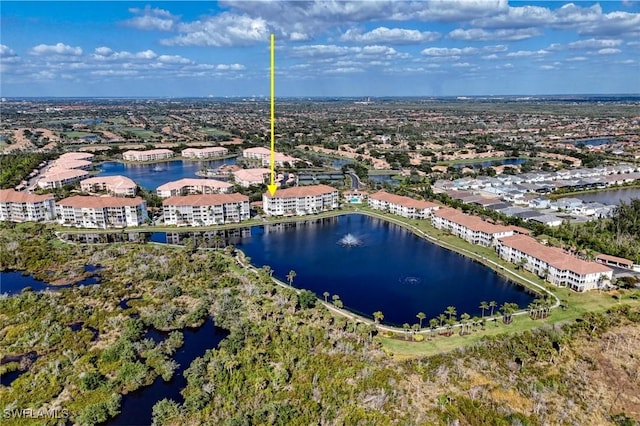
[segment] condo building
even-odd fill
[[[89,228],[102,228],[136,226],[142,225],[147,218],[146,202],[140,197],[131,198],[119,197],[84,196],[73,196],[57,202],[55,207],[57,220],[62,225]]]
[[[55,207],[54,198],[52,194],[39,195],[25,192],[21,192],[10,189],[0,190],[0,221],[20,222],[29,221],[40,221],[53,220],[55,217]]]
[[[167,149],[154,149],[152,150],[141,151],[131,150],[127,151],[122,154],[124,160],[129,161],[137,161],[141,162],[146,161],[154,161],[168,159],[174,157],[174,151]]]
[[[259,185],[264,184],[268,181],[270,174],[270,170],[266,168],[254,168],[250,169],[239,169],[232,172],[235,182],[239,185],[243,187],[248,187],[254,185]]]
[[[166,183],[160,186],[156,189],[157,195],[162,198],[193,194],[204,194],[227,193],[233,187],[229,183],[213,179],[184,178],[179,180]]]
[[[521,235],[513,235],[498,239],[496,250],[501,258],[510,262],[521,265],[523,269],[528,270],[555,285],[568,287],[576,291],[581,292],[599,288],[606,282],[611,280],[613,273],[612,269],[599,263],[581,260],[565,252],[560,248],[545,246],[529,236]]]
[[[266,215],[271,216],[286,216],[303,215],[317,213],[332,210],[339,206],[338,199],[338,190],[327,185],[320,184],[314,185],[281,189],[277,189],[273,197],[269,192],[263,193],[263,208]]]
[[[269,149],[261,147],[255,147],[243,150],[243,158],[250,159],[255,159],[260,160],[262,165],[266,167],[270,165],[271,152]],[[274,162],[275,166],[280,167],[284,167],[287,165],[293,166],[296,163],[303,160],[281,153],[275,152],[274,155]]]
[[[250,218],[250,211],[249,198],[241,194],[233,193],[235,194],[207,194],[197,195],[175,196],[167,199],[163,201],[163,213],[165,223],[169,225],[178,225],[199,226],[216,225],[230,223],[236,223]]]
[[[384,211],[404,217],[414,219],[426,219],[435,211],[439,209],[439,205],[434,203],[422,200],[416,200],[412,198],[388,193],[384,191],[380,191],[372,194],[368,197],[368,203],[371,208]]]
[[[64,170],[48,172],[39,179],[37,184],[40,189],[51,189],[60,188],[64,186],[73,184],[89,176],[88,172],[84,170],[68,169],[70,170]]]
[[[81,188],[83,192],[93,193],[102,192],[106,192],[111,195],[118,196],[128,196],[132,197],[136,195],[137,187],[136,183],[128,177],[118,175],[114,176],[110,176],[94,177],[82,180],[80,183]]]
[[[449,231],[454,235],[465,240],[470,243],[480,245],[487,247],[496,245],[499,238],[515,234],[513,228],[489,223],[475,216],[469,215],[452,208],[444,208],[433,213],[431,220],[432,225],[436,228]]]
[[[208,147],[206,148],[188,148],[182,151],[181,154],[183,158],[194,159],[202,159],[220,157],[228,155],[228,149],[221,147]]]

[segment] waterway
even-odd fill
[[[524,164],[528,160],[525,158],[508,158],[504,159],[487,161],[468,162],[456,164],[454,167],[459,168],[465,168],[463,167],[474,168],[483,167],[483,168],[502,165],[513,166]]]
[[[44,291],[49,290],[53,291],[74,286],[78,286],[95,285],[100,283],[100,277],[94,274],[76,283],[60,285],[52,285],[36,279],[29,275],[25,275],[21,272],[15,271],[8,271],[4,272],[0,272],[0,294],[6,294],[10,296],[17,294],[28,288],[32,289],[34,291]],[[86,272],[92,272],[95,270],[93,266],[89,265],[85,269]]]
[[[624,188],[620,189],[609,190],[580,194],[572,194],[568,197],[580,199],[584,202],[596,202],[607,205],[619,205],[623,201],[628,204],[631,199],[640,199],[640,188]]]
[[[339,295],[346,308],[369,317],[379,309],[385,314],[384,322],[397,325],[415,323],[417,312],[424,312],[429,319],[435,317],[449,306],[454,306],[459,314],[482,315],[479,306],[481,301],[496,301],[499,307],[504,302],[516,303],[524,308],[534,299],[534,295],[480,263],[427,241],[397,225],[364,215],[351,214],[333,218],[317,219],[291,223],[273,224],[221,231],[156,233],[145,235],[144,240],[159,243],[182,244],[188,239],[203,247],[223,247],[228,244],[233,244],[251,258],[251,262],[258,267],[269,265],[277,278],[285,282],[290,269],[295,271],[294,287],[312,290],[322,299],[324,291]],[[357,239],[357,245],[345,246],[339,243],[349,233]],[[131,239],[125,234],[109,234],[109,238]]]
[[[179,160],[147,164],[138,164],[114,162],[105,162],[100,165],[100,170],[97,176],[104,176],[123,175],[128,177],[144,188],[149,189],[155,189],[159,186],[171,181],[178,180],[184,178],[198,178],[196,172],[200,171],[205,167],[209,169],[216,169],[223,165],[235,164],[237,158],[233,157],[232,158],[204,161]]]
[[[170,381],[166,382],[159,376],[151,385],[140,389],[124,396],[122,402],[121,413],[106,423],[108,425],[151,425],[153,405],[163,399],[168,398],[180,403],[184,401],[180,391],[186,387],[187,382],[183,374],[195,358],[203,356],[208,349],[214,349],[229,334],[226,330],[216,327],[213,320],[208,319],[200,328],[187,328],[183,330],[184,345],[176,351],[173,358],[179,365]],[[163,333],[152,330],[148,335],[156,341],[163,339]]]

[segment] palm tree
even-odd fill
[[[497,307],[497,302],[495,301],[490,301],[488,305],[491,310],[490,315],[491,316],[495,315],[494,314],[494,308]]]
[[[429,324],[432,331],[432,338],[435,333],[435,329],[437,328],[438,324],[438,319],[434,318],[432,318],[431,320],[430,318]]]
[[[374,320],[376,324],[378,324],[383,320],[384,316],[384,315],[381,311],[377,311],[373,313]]]
[[[421,330],[422,327],[422,322],[426,317],[426,315],[422,312],[420,312],[415,316],[419,319],[419,324]]]
[[[416,323],[412,325],[413,332],[414,336],[415,336],[416,333],[420,330],[420,325],[417,323]],[[415,339],[415,337],[414,337],[414,341]]]
[[[479,307],[482,311],[482,318],[484,318],[485,312],[485,310],[489,308],[489,304],[485,301],[482,301]]]
[[[323,293],[324,298],[326,304],[327,303],[328,295],[329,297],[330,293],[326,291],[324,292]]]
[[[449,315],[449,321],[450,319],[451,321],[452,317],[456,316],[457,312],[455,307],[453,306],[448,306],[445,311],[446,312],[444,313]]]
[[[461,323],[462,325],[461,330],[461,334],[464,335],[465,333],[465,328],[468,328],[468,324],[471,317],[469,314],[465,313],[464,312],[461,316]]]
[[[437,318],[439,320],[439,324],[441,328],[442,327],[446,319],[446,315],[444,314],[439,314]]]
[[[411,327],[410,326],[408,323],[404,323],[403,326],[403,328],[405,332],[405,340],[408,340],[408,334],[409,332]]]
[[[289,282],[289,285],[292,286],[293,281],[297,274],[296,273],[294,270],[290,270],[286,277],[288,282]]]

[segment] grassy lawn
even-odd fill
[[[76,138],[81,138],[87,136],[98,136],[92,133],[79,131],[68,131],[70,132],[65,132],[63,133],[66,137],[71,139]]]
[[[202,128],[201,131],[211,136],[222,136],[226,137],[231,136],[231,133],[230,133],[226,131],[215,128]]]

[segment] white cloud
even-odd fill
[[[519,50],[521,51],[511,52],[507,53],[506,57],[512,57],[516,58],[521,57],[541,57],[547,55],[549,52],[546,50],[529,51],[525,50]]]
[[[566,59],[567,61],[576,62],[586,61],[589,58],[582,56],[576,56],[574,57],[570,57]]]
[[[220,64],[215,67],[216,70],[225,71],[236,71],[243,70],[247,67],[241,64],[235,63],[233,64]]]
[[[567,46],[572,49],[591,49],[612,48],[618,46],[622,44],[622,40],[614,39],[593,39],[581,40],[574,42],[568,44]]]
[[[236,15],[226,12],[219,15],[209,17],[203,20],[180,24],[177,28],[180,34],[172,38],[161,40],[161,44],[171,46],[175,45],[182,46],[244,46],[267,41],[271,32],[266,20],[262,18],[253,18],[247,15]]]
[[[134,28],[143,30],[147,30],[170,31],[174,29],[180,17],[172,15],[169,11],[157,8],[151,8],[148,4],[144,9],[134,8],[130,8],[129,12],[133,14],[140,15],[123,22],[124,25]]]
[[[349,42],[376,43],[395,44],[415,44],[437,40],[441,35],[436,32],[422,31],[397,28],[378,27],[368,32],[363,33],[360,29],[349,29],[340,37],[340,41]]]
[[[475,26],[485,28],[497,28],[510,29],[527,28],[542,26],[552,21],[553,17],[553,13],[547,8],[527,5],[520,7],[510,7],[503,13],[490,17],[475,19],[471,22]]]
[[[541,65],[539,68],[542,70],[552,70],[556,69],[556,67],[552,65]]]
[[[157,57],[157,61],[162,63],[169,64],[190,64],[193,62],[192,61],[188,59],[178,55],[161,55]]]
[[[597,54],[606,55],[622,53],[620,49],[612,48],[605,48],[598,50]]]
[[[466,30],[460,29],[455,29],[448,34],[449,38],[457,40],[474,41],[489,41],[493,40],[516,41],[527,39],[540,35],[540,31],[535,28],[511,29],[501,29],[493,31],[488,31],[483,29],[475,28]]]
[[[32,47],[28,53],[35,56],[50,55],[75,56],[82,56],[82,49],[79,47],[73,47],[62,43],[58,43],[54,45],[48,45],[42,44]]]
[[[332,45],[308,45],[306,46],[296,46],[291,49],[291,56],[298,57],[322,58],[333,57],[338,57],[361,52],[361,48],[357,47],[351,47]]]
[[[461,48],[442,48],[430,47],[432,48],[427,48],[421,51],[421,54],[425,56],[459,56],[465,54],[476,54],[480,51],[476,48],[469,47]]]

